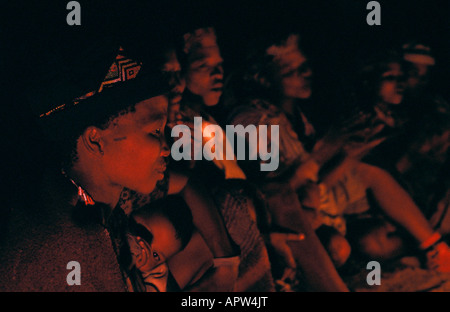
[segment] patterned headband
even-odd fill
[[[94,94],[102,92],[106,88],[112,87],[116,83],[127,81],[135,78],[139,72],[142,66],[142,64],[128,58],[124,56],[124,50],[120,46],[118,54],[109,69],[99,88],[74,99],[68,104],[63,104],[56,107],[45,113],[43,113],[38,117],[45,117],[62,110],[70,106],[74,106],[78,104],[81,100],[84,100],[94,95]]]
[[[403,56],[405,60],[414,63],[428,65],[432,66],[435,65],[435,59],[432,55],[430,47],[420,44],[408,43],[410,44],[405,44],[402,46],[403,52]]]

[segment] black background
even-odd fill
[[[1,9],[1,56],[0,61],[2,93],[0,126],[2,159],[1,173],[3,198],[14,201],[19,198],[32,201],[34,183],[38,181],[40,170],[53,146],[43,139],[35,123],[36,114],[46,111],[56,103],[62,103],[88,91],[104,76],[111,53],[120,44],[132,44],[150,49],[164,39],[199,25],[208,24],[215,26],[225,62],[225,69],[229,72],[242,61],[243,48],[250,39],[260,36],[269,36],[275,32],[286,30],[298,31],[314,62],[315,74],[321,78],[325,92],[330,92],[330,96],[339,94],[338,83],[358,54],[371,53],[377,49],[394,46],[407,39],[414,38],[428,44],[433,48],[438,64],[437,81],[442,93],[449,98],[450,38],[450,1],[389,0],[381,1],[381,26],[369,26],[366,22],[368,0],[355,0],[259,1],[120,1],[88,0],[78,1],[81,6],[81,26],[68,26],[65,19],[69,12],[66,0],[38,1],[27,0],[4,3]],[[340,108],[329,102],[329,115]]]

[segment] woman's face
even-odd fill
[[[156,185],[157,181],[163,179],[166,168],[165,158],[169,156],[170,152],[164,136],[164,129],[166,122],[168,101],[165,96],[158,96],[142,101],[135,105],[135,111],[127,113],[116,118],[107,129],[100,130],[101,140],[103,145],[102,164],[103,171],[108,182],[112,185],[128,188],[146,194],[152,192]]]
[[[308,63],[307,59],[299,49],[295,49],[294,51],[284,55],[276,62],[279,67],[279,73],[283,95],[287,98],[307,99],[312,95],[311,83],[312,71]]]
[[[213,106],[217,105],[222,94],[224,73],[223,70],[223,60],[218,46],[208,46],[194,49],[190,54],[185,76],[186,80],[186,86],[192,93],[202,97],[203,101],[206,106]]]
[[[388,104],[399,105],[402,101],[405,88],[404,75],[400,64],[395,62],[388,64],[388,69],[382,75],[381,79],[381,83],[379,91],[379,99],[383,102]]]

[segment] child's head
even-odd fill
[[[192,236],[193,228],[192,214],[187,206],[181,198],[174,196],[169,197],[159,200],[133,213],[130,217],[130,231],[133,236],[135,246],[131,248],[136,260],[136,267],[143,272],[149,271],[167,260],[180,251],[184,249]]]

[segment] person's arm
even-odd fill
[[[240,253],[233,244],[226,228],[222,217],[213,200],[206,190],[204,185],[194,177],[189,177],[175,173],[171,173],[172,186],[169,189],[169,193],[175,192],[182,196],[188,206],[190,207],[193,217],[194,224],[206,243],[210,249],[215,259],[236,257]],[[192,287],[188,290],[195,291],[232,291],[238,275],[238,268],[235,266],[219,266],[212,269],[206,274],[196,283],[195,287]]]
[[[304,185],[309,181],[317,181],[318,172],[321,166],[312,158],[308,163],[305,156],[302,162],[288,180],[284,176],[266,178],[272,182],[265,183],[261,180],[256,181],[265,195],[273,226],[283,228],[292,233],[305,236],[303,240],[295,241],[288,239],[284,242],[278,239],[284,236],[276,235],[271,237],[272,243],[276,244],[275,248],[285,260],[288,265],[294,265],[292,259],[295,259],[295,266],[303,272],[307,282],[314,291],[348,291],[347,287],[337,272],[334,265],[311,225],[310,220],[304,213],[295,190]],[[251,124],[262,124],[284,126],[290,125],[279,125],[279,119],[263,119],[264,112],[260,110],[253,110],[235,118],[233,124],[241,124],[245,126]],[[290,141],[288,136],[285,142],[278,146],[289,146],[296,143],[297,152],[302,149],[298,141]],[[269,133],[266,151],[271,150],[270,142],[272,141]],[[279,149],[280,155],[284,155],[285,151]]]
[[[208,193],[203,184],[195,178],[191,177],[186,185],[180,193],[180,194],[191,209],[195,225],[203,237],[210,248],[215,258],[235,256],[238,252],[233,247],[222,217],[212,198]]]
[[[348,288],[339,275],[327,252],[317,236],[311,224],[309,219],[305,214],[298,199],[297,194],[285,185],[267,185],[264,189],[268,202],[268,206],[272,216],[272,224],[297,234],[304,239],[287,239],[286,243],[289,249],[285,251],[295,259],[297,269],[302,272],[311,290],[316,291],[329,291],[333,292],[348,291]]]
[[[386,140],[386,137],[375,137],[384,127],[374,127],[369,134],[365,130],[361,130],[345,133],[341,133],[329,134],[318,141],[307,159],[302,161],[295,169],[294,174],[290,177],[289,182],[290,186],[296,190],[305,186],[309,181],[316,182],[321,180],[333,172],[337,170],[350,159],[360,160],[374,148]],[[366,138],[363,142],[354,141],[348,138],[357,136]]]

